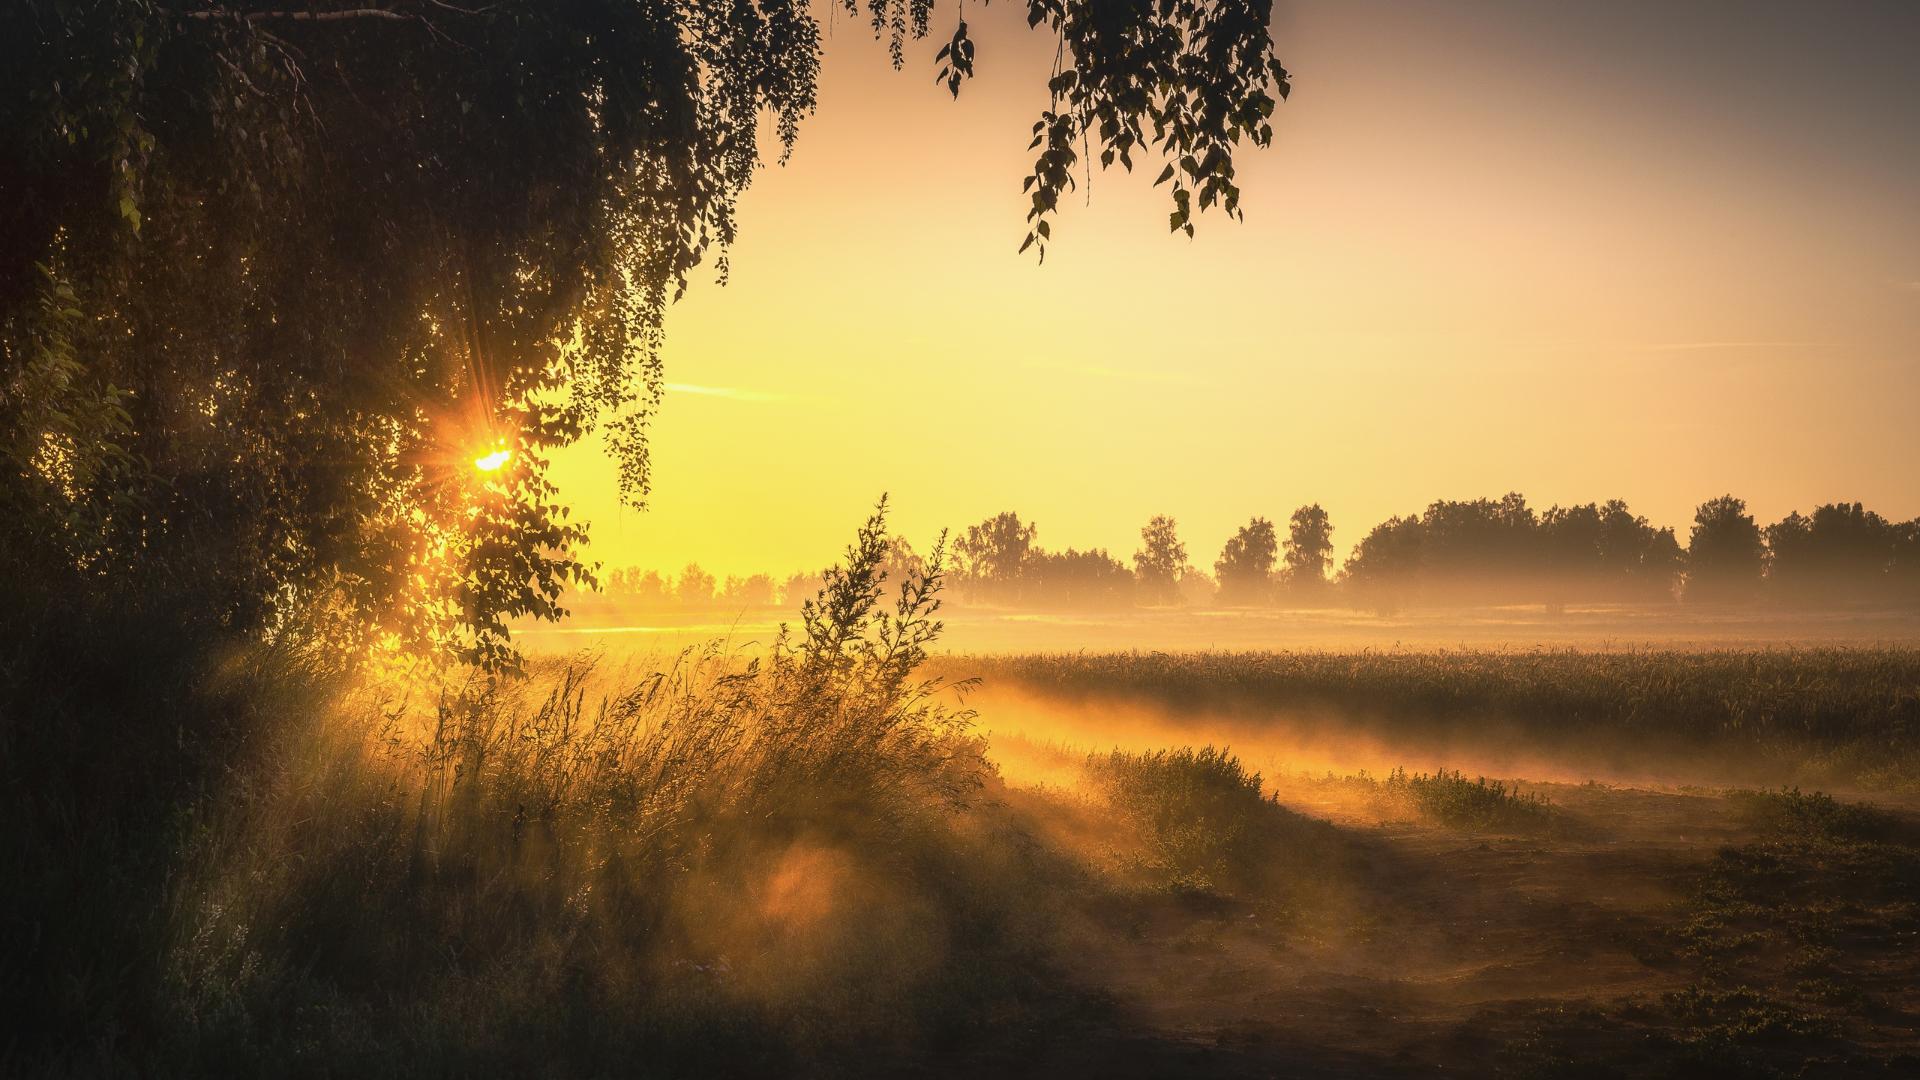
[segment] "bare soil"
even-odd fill
[[[955,1064],[962,1071],[1034,1075],[1403,1076],[1920,1076],[1920,881],[1912,808],[1894,808],[1890,836],[1863,842],[1781,837],[1744,817],[1738,803],[1721,794],[1597,785],[1540,785],[1558,810],[1554,829],[1534,836],[1460,832],[1414,821],[1384,820],[1340,798],[1281,786],[1280,799],[1302,815],[1333,823],[1348,856],[1296,869],[1304,879],[1284,897],[1142,890],[1087,898],[1063,958],[1072,977],[1107,1006],[1081,1023],[1025,1039],[1019,1050]]]

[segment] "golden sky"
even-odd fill
[[[1522,491],[1537,505],[1622,497],[1657,523],[1685,527],[1696,502],[1732,490],[1766,520],[1825,501],[1858,499],[1892,517],[1920,516],[1920,197],[1919,5],[1388,3],[1279,0],[1275,28],[1295,92],[1276,114],[1276,146],[1241,158],[1244,224],[1207,214],[1194,241],[1168,234],[1157,165],[1092,175],[1092,202],[1063,211],[1044,267],[1021,254],[1028,130],[1043,101],[1050,43],[1024,30],[1020,4],[970,5],[980,74],[955,103],[933,84],[932,52],[950,31],[951,3],[897,74],[862,25],[839,18],[828,47],[820,105],[789,164],[767,168],[744,200],[728,285],[701,278],[668,317],[666,402],[656,425],[652,508],[623,510],[597,441],[569,450],[555,465],[565,498],[595,524],[592,556],[609,566],[788,572],[831,562],[878,493],[893,493],[896,526],[916,541],[1009,508],[1039,522],[1043,546],[1105,546],[1126,559],[1148,515],[1176,515],[1195,563],[1208,567],[1235,525],[1317,500],[1331,512],[1341,553],[1377,521],[1432,501]]]

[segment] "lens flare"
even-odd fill
[[[474,467],[480,472],[493,472],[502,468],[511,459],[511,450],[503,447],[474,459]]]

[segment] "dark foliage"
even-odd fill
[[[783,155],[816,102],[821,12],[796,0],[721,5],[675,0],[509,0],[472,7],[429,0],[272,6],[186,0],[21,0],[0,15],[0,484],[0,573],[40,584],[39,606],[77,595],[168,597],[237,636],[319,638],[340,646],[446,647],[489,667],[511,664],[507,619],[556,614],[563,586],[588,579],[574,553],[584,536],[543,477],[547,452],[599,430],[618,458],[624,495],[637,503],[647,493],[647,423],[658,402],[662,313],[696,267],[734,239],[734,204],[763,160],[761,119],[768,116]],[[1103,166],[1146,152],[1167,161],[1178,227],[1187,230],[1191,200],[1238,215],[1232,151],[1244,141],[1265,146],[1286,74],[1271,56],[1269,3],[1031,1],[1027,21],[1062,40],[1033,177],[1032,242],[1044,243],[1082,145],[1097,146]],[[895,60],[930,28],[931,0],[843,0],[890,42]],[[962,25],[941,59],[958,78],[972,73],[975,53]]]
[[[1568,600],[1671,600],[1683,560],[1671,529],[1658,529],[1630,512],[1623,501],[1552,508],[1538,515],[1517,492],[1497,500],[1437,501],[1419,515],[1389,520],[1364,537],[1347,563],[1343,575],[1357,602],[1388,608],[1411,602],[1564,602]]]
[[[1274,570],[1279,542],[1273,524],[1265,518],[1255,517],[1228,540],[1215,564],[1220,599],[1225,603],[1256,604],[1269,601],[1274,596]]]

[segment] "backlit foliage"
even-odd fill
[[[785,155],[815,102],[825,10],[796,0],[719,4],[678,0],[511,0],[472,6],[428,0],[278,5],[200,0],[23,0],[0,16],[0,448],[0,560],[11,579],[47,583],[47,594],[145,601],[227,632],[410,651],[440,645],[487,666],[509,665],[508,619],[556,616],[563,586],[591,578],[576,554],[585,536],[545,479],[546,454],[598,431],[618,458],[623,495],[639,504],[648,491],[647,425],[660,400],[662,313],[709,256],[723,277],[738,198],[764,159]],[[1028,18],[1063,44],[1033,189],[1035,239],[1044,242],[1078,142],[1098,138],[1104,165],[1154,143],[1175,165],[1178,216],[1193,192],[1234,212],[1231,151],[1243,136],[1260,145],[1283,72],[1271,59],[1267,4],[1051,2],[1031,2]],[[937,11],[927,0],[844,0],[888,41],[898,64]],[[948,68],[971,72],[974,50],[961,31],[948,46]],[[503,449],[500,468],[473,467]]]

